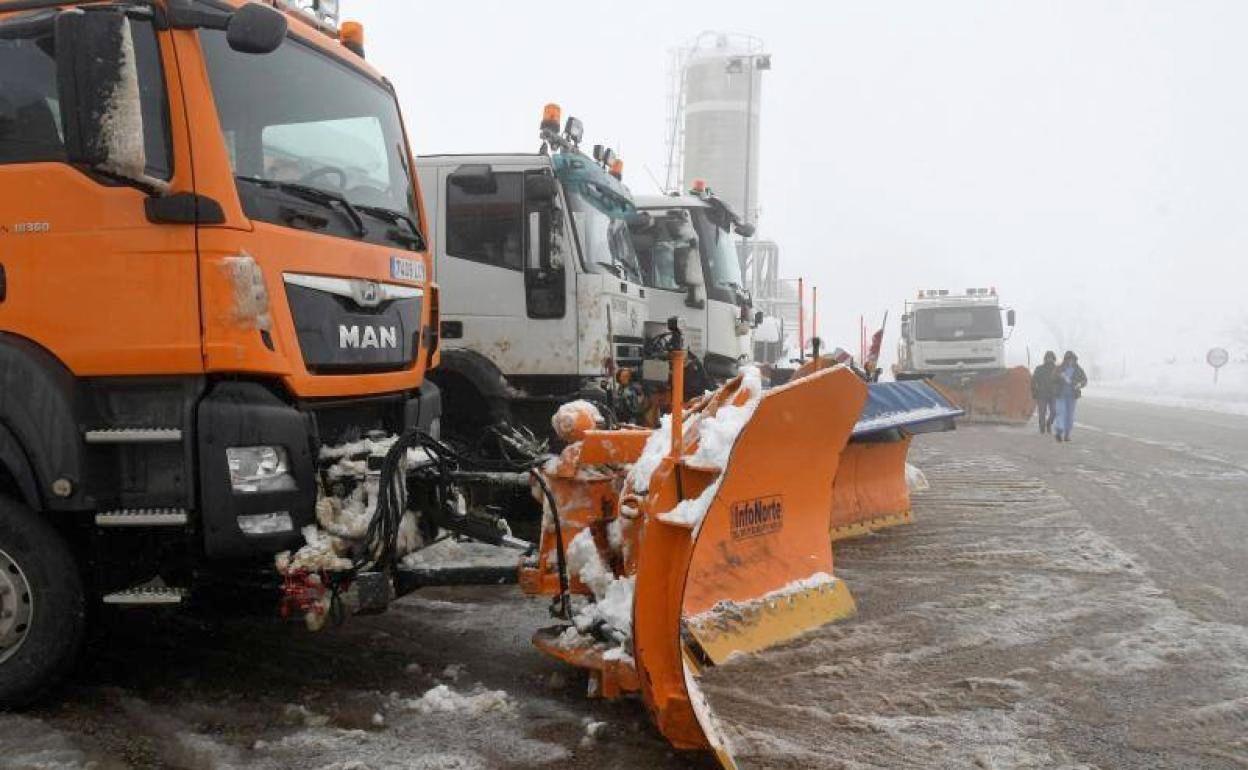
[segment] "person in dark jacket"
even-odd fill
[[[1055,439],[1059,442],[1069,442],[1074,423],[1076,402],[1088,381],[1085,373],[1078,363],[1078,356],[1071,351],[1066,351],[1061,364],[1057,367],[1054,382],[1056,386],[1056,404]]]
[[[1046,351],[1044,355],[1044,362],[1034,370],[1031,383],[1032,396],[1036,403],[1039,423],[1039,430],[1041,434],[1050,433],[1055,417],[1055,400],[1057,391],[1056,382],[1056,355],[1054,351]]]

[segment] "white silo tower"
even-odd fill
[[[764,53],[762,41],[754,36],[705,31],[686,46],[674,52],[669,117],[667,187],[671,190],[685,189],[694,179],[702,179],[748,221],[757,222],[760,207],[758,198],[759,122],[761,95],[761,73],[771,68],[770,54]]]

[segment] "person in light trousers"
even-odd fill
[[[1056,392],[1054,435],[1057,442],[1069,442],[1074,424],[1076,407],[1076,403],[1088,381],[1085,373],[1078,363],[1078,356],[1073,351],[1066,351],[1060,364],[1056,369],[1054,381]]]

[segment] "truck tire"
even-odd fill
[[[82,642],[85,626],[85,602],[82,582],[78,567],[65,541],[50,525],[20,503],[0,495],[0,710],[17,708],[27,704],[62,677],[74,663]]]

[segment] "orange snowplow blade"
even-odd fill
[[[909,523],[911,519],[910,495],[906,477],[906,460],[911,437],[907,434],[882,440],[852,441],[843,451],[833,487],[833,503],[830,530],[833,541],[870,533],[886,527]]]
[[[1031,375],[1026,367],[1015,367],[1000,373],[974,377],[961,381],[938,377],[931,383],[966,412],[965,419],[981,422],[1024,423],[1031,419],[1035,406],[1031,393]]]
[[[606,606],[622,580],[633,587],[631,636],[616,649],[611,635],[583,631],[584,610],[570,629],[540,632],[534,642],[558,658],[591,670],[591,691],[606,696],[638,688],[659,730],[677,748],[712,749],[726,767],[734,767],[730,750],[697,688],[698,672],[738,654],[762,650],[854,613],[854,602],[845,585],[834,577],[831,540],[834,480],[849,438],[866,400],[866,385],[848,369],[834,367],[765,392],[748,388],[739,377],[693,406],[666,448],[661,434],[634,458],[634,468],[648,466],[643,474],[596,466],[551,463],[547,471],[557,470],[559,514],[573,572],[589,546],[613,573],[604,599],[601,573],[583,569],[572,588]],[[521,581],[532,593],[551,594],[557,584],[550,579],[555,553],[553,526],[545,526],[537,564],[526,568]],[[612,431],[591,431],[583,438],[584,447],[565,451],[565,458],[595,456],[594,444],[611,444]],[[613,509],[603,504],[604,476],[624,480]]]

